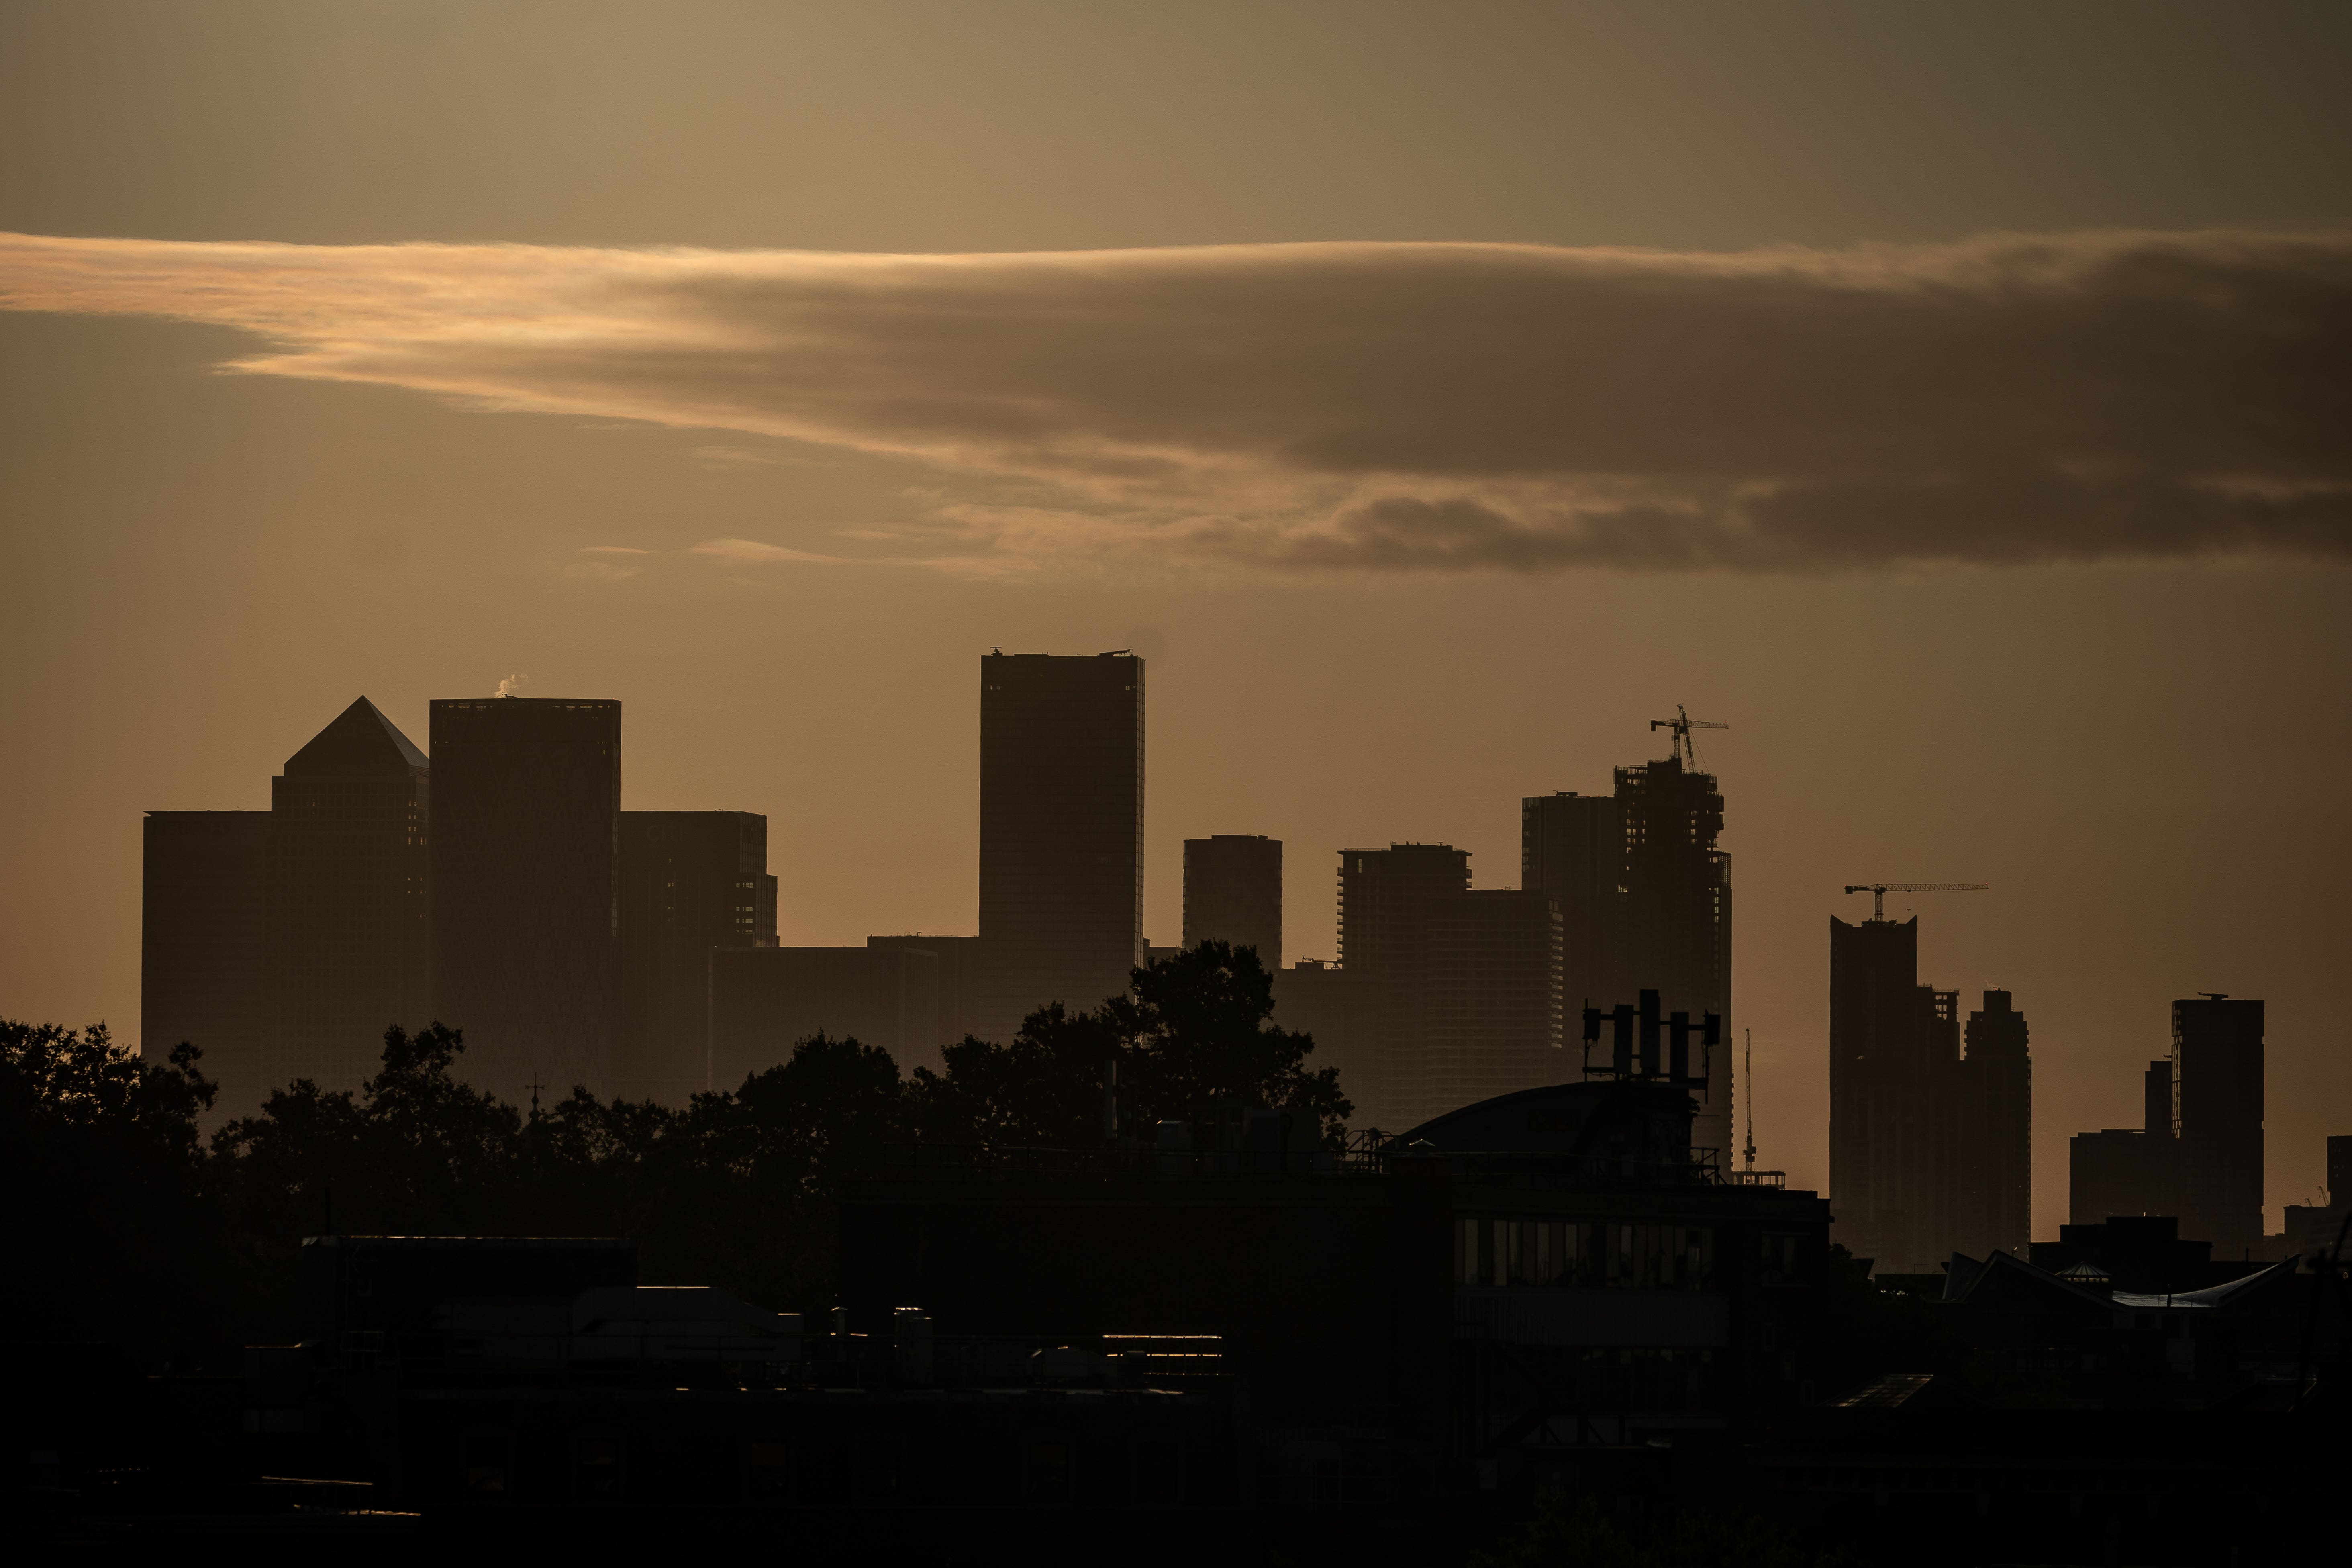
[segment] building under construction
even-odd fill
[[[1570,1011],[1656,989],[1665,1010],[1731,1019],[1732,900],[1728,856],[1718,847],[1726,806],[1715,775],[1698,769],[1687,731],[1712,724],[1680,719],[1657,722],[1675,731],[1669,757],[1614,770],[1612,796],[1598,797],[1564,793],[1522,800],[1522,884],[1551,897],[1559,907],[1563,937],[1563,989]],[[1698,1112],[1693,1133],[1695,1147],[1727,1152],[1734,1143],[1734,1084],[1730,1052],[1721,1049],[1695,1064]]]
[[[1858,924],[1831,920],[1831,1197],[1838,1241],[1885,1273],[1932,1273],[1954,1253],[2018,1252],[2028,1245],[2031,1207],[2031,1066],[2026,1021],[2007,992],[1990,991],[1968,1024],[1964,1056],[1958,994],[1918,984],[1916,919],[1893,922],[1881,915]]]

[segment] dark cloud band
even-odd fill
[[[1991,236],[1951,246],[1697,255],[1444,245],[1318,245],[1049,255],[895,257],[415,246],[342,248],[0,237],[0,302],[17,309],[151,313],[240,325],[269,342],[246,371],[389,383],[481,403],[754,432],[915,458],[960,476],[961,549],[1041,559],[1141,553],[1275,569],[1551,570],[1580,565],[1812,571],[1905,562],[2023,563],[2352,551],[2352,237],[2217,233]]]

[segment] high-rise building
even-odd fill
[[[1639,766],[1615,769],[1615,800],[1623,837],[1622,983],[1612,1005],[1642,988],[1657,988],[1664,1012],[1687,1011],[1694,1019],[1715,1012],[1727,1032],[1732,1021],[1732,909],[1728,856],[1717,847],[1726,808],[1714,774],[1695,771],[1679,753]],[[1719,1048],[1708,1055],[1693,1135],[1696,1146],[1727,1152],[1735,1145],[1733,1051]]]
[[[199,1068],[221,1087],[210,1117],[214,1122],[256,1111],[267,1093],[264,1065],[268,1019],[266,970],[270,813],[249,811],[148,811],[142,821],[141,1054],[159,1062],[184,1041],[203,1052]]]
[[[1359,1129],[1378,1125],[1394,1132],[1408,1123],[1377,1121],[1369,1087],[1376,1080],[1381,1017],[1365,974],[1337,963],[1308,960],[1271,971],[1275,1026],[1312,1037],[1314,1049],[1305,1064],[1307,1071],[1338,1068],[1340,1090],[1355,1106],[1348,1124]]]
[[[262,1072],[269,1087],[306,1078],[331,1090],[354,1090],[376,1073],[388,1026],[418,1028],[431,1021],[430,773],[426,756],[363,696],[289,759],[271,784],[267,974],[270,1017]]]
[[[710,1088],[722,1091],[736,1089],[747,1077],[788,1061],[796,1044],[820,1033],[885,1049],[905,1074],[918,1068],[940,1068],[937,957],[926,950],[888,945],[849,948],[724,949],[710,953]]]
[[[1341,966],[1354,974],[1377,1023],[1367,1071],[1349,1093],[1358,1105],[1360,1121],[1392,1131],[1406,1129],[1454,1107],[1435,1104],[1427,1078],[1431,921],[1435,906],[1465,893],[1469,885],[1468,852],[1443,844],[1398,843],[1384,849],[1350,849],[1340,852],[1339,948]]]
[[[1254,948],[1269,973],[1280,966],[1282,947],[1283,843],[1262,836],[1221,835],[1183,841],[1182,947],[1190,949],[1209,939]]]
[[[1145,956],[1142,925],[1145,661],[1125,653],[1082,657],[992,654],[982,658],[979,920],[984,976],[977,1029],[986,1039],[1008,1040],[1027,1013],[1055,1000],[1080,1010],[1126,991]]]
[[[1565,1007],[1561,978],[1561,920],[1557,903],[1544,891],[1479,889],[1436,900],[1430,906],[1424,1062],[1421,1075],[1426,1116],[1434,1116],[1492,1097],[1564,1080]]]
[[[1652,983],[1627,975],[1621,951],[1624,930],[1625,831],[1618,800],[1561,792],[1521,799],[1521,886],[1546,893],[1558,904],[1562,922],[1564,995],[1571,1012],[1589,1006],[1609,1008]]]
[[[435,909],[432,973],[435,1016],[464,1032],[467,1047],[458,1068],[467,1079],[518,1105],[533,1094],[561,1099],[577,1085],[609,1095],[614,1065],[620,866],[621,704],[614,700],[499,698],[435,700],[431,705],[434,801],[431,858]]]
[[[2217,1259],[2251,1258],[2263,1243],[2264,1043],[2263,1003],[2213,994],[2172,1004],[2172,1111],[2181,1232],[2193,1238],[2211,1241]]]
[[[2031,1067],[2028,1024],[2007,992],[1989,991],[1963,1030],[1957,994],[1917,983],[1917,923],[1876,918],[1853,925],[1832,918],[1831,1185],[1839,1241],[1888,1273],[1931,1273],[1958,1251],[1980,1259],[1997,1249],[2020,1254],[2031,1244]]]
[[[1936,992],[1917,984],[1917,921],[1873,920],[1853,925],[1831,917],[1831,1194],[1837,1240],[1885,1272],[1927,1272],[1948,1257],[1939,1226],[1946,1197],[1946,1135],[1939,1110],[1949,1103],[1954,1075],[1942,1069]]]
[[[709,955],[715,948],[776,946],[776,879],[766,871],[767,818],[760,814],[729,811],[625,811],[620,814],[619,1026],[612,1082],[615,1096],[677,1105],[707,1086],[709,1068]]]
[[[2014,1008],[2010,991],[1987,990],[1981,1009],[1969,1014],[1965,1031],[1966,1050],[1958,1076],[1961,1123],[1954,1150],[1959,1182],[1956,1248],[1979,1259],[1998,1249],[2023,1257],[2032,1243],[2032,1068],[2028,1019]]]

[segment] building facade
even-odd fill
[[[271,783],[267,979],[271,1017],[262,1070],[270,1087],[306,1078],[331,1090],[355,1090],[377,1071],[388,1026],[416,1029],[431,1022],[430,770],[426,756],[363,696],[292,756]]]
[[[1611,1007],[1650,983],[1629,976],[1623,963],[1625,837],[1620,805],[1614,797],[1560,793],[1521,799],[1521,887],[1548,894],[1559,906],[1562,928],[1562,981],[1568,1006],[1578,1011],[1586,1006]]]
[[[143,816],[140,1046],[142,1057],[159,1063],[184,1041],[203,1052],[199,1068],[220,1086],[210,1118],[215,1122],[257,1110],[266,1094],[265,1060],[268,1023],[267,969],[269,812],[248,811],[151,811]]]
[[[435,1016],[466,1036],[459,1070],[467,1079],[515,1104],[567,1094],[577,1085],[604,1096],[613,1090],[617,1036],[620,872],[621,703],[613,700],[501,698],[436,700],[430,706],[436,784],[431,862],[436,900],[432,965]]]
[[[1281,1028],[1311,1037],[1315,1047],[1306,1064],[1307,1069],[1338,1068],[1340,1089],[1353,1107],[1348,1124],[1357,1130],[1380,1126],[1370,1087],[1375,1080],[1382,1020],[1373,1000],[1377,994],[1361,973],[1334,963],[1307,960],[1272,972],[1273,1023]],[[1390,1121],[1385,1128],[1391,1132],[1403,1123]]]
[[[1436,907],[1468,891],[1468,852],[1443,844],[1398,843],[1384,849],[1344,849],[1340,855],[1339,951],[1341,966],[1354,975],[1376,1024],[1366,1072],[1351,1090],[1361,1121],[1391,1130],[1409,1126],[1439,1113],[1427,1079],[1432,918]]]
[[[776,879],[766,871],[767,820],[763,815],[730,811],[625,811],[620,814],[619,1026],[613,1092],[624,1098],[678,1105],[708,1086],[709,1076],[709,954],[718,948],[776,946]]]
[[[872,948],[906,948],[929,954],[935,963],[939,1020],[936,1043],[940,1051],[975,1033],[979,1020],[975,1010],[981,1002],[982,968],[979,939],[975,936],[939,936],[917,934],[869,935],[866,945]]]
[[[1936,1222],[1948,1196],[1943,1183],[1947,1139],[1937,1108],[1952,1097],[1954,1074],[1938,1071],[1933,993],[1917,983],[1917,921],[1874,920],[1852,925],[1831,917],[1831,1200],[1840,1242],[1885,1272],[1925,1273],[1946,1257]]]
[[[2185,1236],[2211,1242],[2217,1258],[2252,1258],[2263,1246],[2264,1042],[2263,1002],[2215,995],[2176,1001],[2172,1006],[2172,1112],[2179,1215]]]
[[[928,950],[889,945],[851,948],[778,947],[719,950],[709,954],[710,1009],[709,1088],[732,1091],[748,1077],[787,1062],[798,1043],[821,1033],[836,1039],[848,1038],[887,1051],[903,1073],[941,1067],[937,956]]]
[[[1965,1026],[1965,1053],[1961,1065],[1962,1116],[1958,1152],[1960,1210],[1955,1248],[1980,1258],[1997,1250],[2023,1256],[2032,1240],[2032,1068],[2029,1023],[2008,991],[1987,990],[1980,1009],[1971,1012]]]
[[[1628,1001],[1639,989],[1657,988],[1665,1012],[1687,1011],[1695,1019],[1711,1012],[1722,1019],[1727,1041],[1732,1022],[1732,912],[1729,857],[1717,847],[1725,818],[1725,803],[1714,775],[1687,767],[1678,755],[1614,771],[1615,800],[1623,839],[1620,986],[1611,1003]],[[1735,1145],[1734,1052],[1718,1048],[1707,1058],[1693,1134],[1696,1146],[1727,1152]]]
[[[1055,1000],[1080,1010],[1125,991],[1146,954],[1142,927],[1145,661],[1128,653],[1075,657],[991,654],[981,660],[982,727],[979,919],[983,973],[975,1031],[997,1042],[1010,1039],[1027,1013]]]
[[[1282,950],[1283,843],[1262,836],[1222,835],[1183,841],[1182,947],[1190,949],[1209,939],[1255,948],[1269,974],[1280,965]]]
[[[1425,1102],[1436,1115],[1481,1100],[1581,1077],[1565,1053],[1566,1022],[1562,976],[1562,923],[1558,905],[1546,892],[1519,889],[1476,889],[1435,901],[1431,911],[1425,1056],[1422,1075]]]

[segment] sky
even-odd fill
[[[2325,1134],[2352,1131],[2343,1010],[2352,551],[2352,15],[2337,5],[1370,5],[47,4],[0,8],[0,1015],[137,1028],[140,812],[261,806],[282,761],[361,693],[423,743],[429,699],[519,689],[625,702],[624,805],[765,811],[786,943],[974,927],[979,655],[1132,647],[1150,660],[1146,930],[1176,939],[1182,837],[1265,832],[1287,845],[1286,958],[1331,957],[1338,850],[1419,838],[1469,847],[1477,886],[1515,884],[1520,795],[1609,788],[1610,769],[1664,753],[1648,722],[1686,705],[1725,790],[1736,905],[1735,1028],[1753,1031],[1759,1163],[1825,1184],[1827,918],[1866,914],[1846,882],[1981,881],[1989,892],[1918,895],[1924,981],[2012,991],[2033,1028],[2037,1237],[2064,1219],[2066,1135],[2139,1121],[2138,1067],[2166,1049],[2171,999],[2217,990],[2269,1002],[2269,1203],[2316,1201]]]

